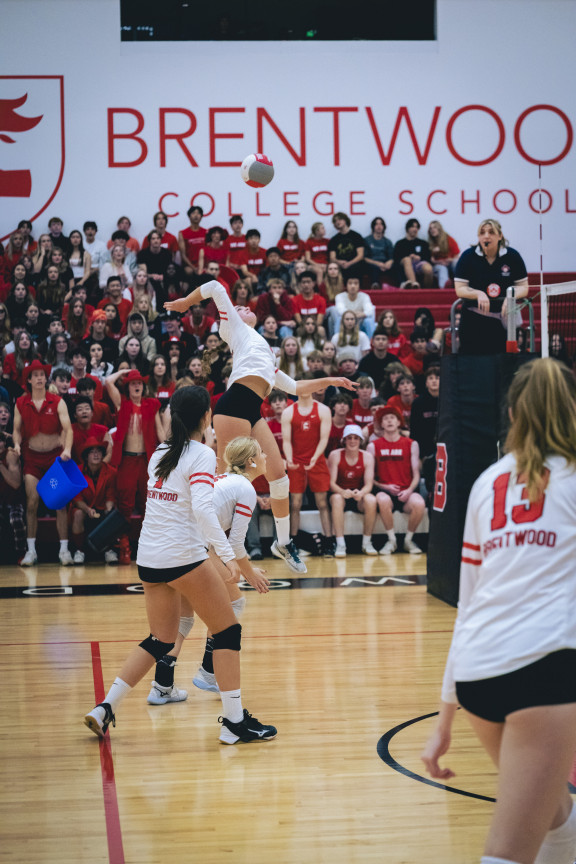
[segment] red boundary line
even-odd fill
[[[125,864],[120,820],[114,771],[114,766],[109,734],[107,733],[105,737],[99,741],[100,758],[109,859],[110,864]],[[103,702],[105,695],[99,642],[91,642],[92,666],[96,704]]]

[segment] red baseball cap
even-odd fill
[[[397,417],[397,418],[402,426],[404,423],[404,418],[399,410],[395,406],[391,405],[386,405],[382,406],[379,406],[375,413],[374,417],[375,421],[380,422],[383,417],[388,414],[391,414]]]
[[[128,384],[134,382],[140,382],[145,383],[144,379],[141,374],[137,369],[133,369],[128,372],[128,374],[122,378],[122,384]]]

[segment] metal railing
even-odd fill
[[[516,311],[521,313],[526,307],[528,310],[528,326],[524,328],[527,332],[527,351],[534,354],[535,348],[535,331],[533,301],[538,298],[539,294],[532,297],[526,297],[519,301],[514,298],[514,302]],[[461,311],[463,301],[459,298],[452,303],[450,310],[450,319],[451,349],[452,353],[458,353],[460,348],[458,328],[456,322],[456,314]],[[514,340],[516,337],[516,324],[512,325],[515,315],[509,316],[509,327],[514,327]],[[509,328],[509,333],[513,332]]]

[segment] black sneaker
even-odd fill
[[[100,703],[90,712],[85,716],[84,721],[85,725],[99,737],[104,737],[111,722],[115,728],[115,716],[112,711],[111,707],[109,703]]]
[[[263,560],[263,555],[261,551],[257,550],[253,552],[250,552],[248,556],[251,561],[259,561]]]
[[[322,557],[327,559],[331,559],[335,557],[336,546],[336,542],[334,537],[330,537],[322,536]]]
[[[226,718],[222,717],[218,718],[222,726],[219,740],[223,743],[228,744],[234,744],[240,741],[246,743],[263,740],[270,740],[276,737],[278,731],[274,726],[262,724],[245,709],[243,719],[240,723],[233,723]]]
[[[282,558],[293,571],[299,573],[307,573],[307,567],[301,560],[293,540],[292,540],[285,546],[280,545],[277,540],[272,543],[271,550],[272,555],[278,558]]]

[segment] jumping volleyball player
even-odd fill
[[[355,390],[356,385],[344,377],[331,377],[297,382],[276,368],[276,358],[267,342],[254,328],[257,321],[256,315],[247,307],[234,307],[223,285],[213,280],[200,286],[187,296],[164,304],[166,309],[183,313],[191,306],[209,298],[214,300],[220,316],[220,335],[233,352],[233,365],[226,392],[219,399],[214,410],[213,424],[217,440],[218,458],[222,459],[227,444],[238,435],[253,436],[268,456],[266,475],[270,488],[271,505],[278,538],[272,545],[273,554],[284,559],[291,569],[299,573],[308,572],[290,538],[289,495],[289,482],[278,446],[266,421],[261,417],[260,408],[264,399],[274,387],[297,396],[319,391],[332,386]]]
[[[253,567],[247,555],[244,544],[247,530],[256,502],[256,492],[251,482],[266,471],[266,457],[257,441],[250,437],[237,437],[227,447],[224,454],[226,473],[215,476],[213,503],[221,527],[226,534],[244,578],[259,593],[268,593],[269,583],[264,571]],[[156,678],[160,678],[161,684],[155,680],[147,700],[149,704],[159,705],[185,700],[188,694],[174,685],[174,664],[167,665],[161,661],[156,665]],[[219,693],[213,667],[213,650],[214,640],[210,632],[207,637],[204,658],[192,682],[200,689]],[[208,553],[224,579],[233,611],[239,622],[244,611],[246,600],[236,583],[227,581],[229,575],[225,567],[211,548]],[[175,662],[185,639],[192,629],[194,622],[194,611],[183,597],[178,637],[169,657]]]
[[[214,669],[222,700],[223,712],[220,741],[227,744],[275,738],[277,729],[261,724],[242,707],[240,688],[240,657],[241,627],[235,617],[224,582],[207,555],[206,546],[211,544],[229,572],[228,581],[238,581],[241,574],[232,549],[218,521],[213,504],[215,453],[200,441],[211,420],[209,393],[203,387],[189,386],[176,391],[171,399],[171,432],[167,441],[156,449],[150,460],[146,510],[139,542],[137,560],[139,576],[142,581],[151,633],[128,657],[103,702],[86,715],[84,722],[96,734],[102,738],[111,722],[115,726],[115,712],[121,701],[156,662],[169,668],[175,661],[170,655],[175,646],[181,615],[181,598],[185,599],[204,621],[213,635]],[[156,677],[163,684],[162,675],[157,670]]]
[[[458,614],[446,667],[437,727],[421,757],[432,776],[445,780],[455,775],[449,768],[441,768],[438,761],[449,749],[452,722],[458,702],[464,708],[476,735],[499,769],[497,801],[481,864],[572,864],[576,856],[576,809],[566,787],[576,748],[576,380],[566,366],[552,359],[539,359],[520,368],[509,390],[510,428],[506,456],[481,474],[470,495],[464,534]]]

